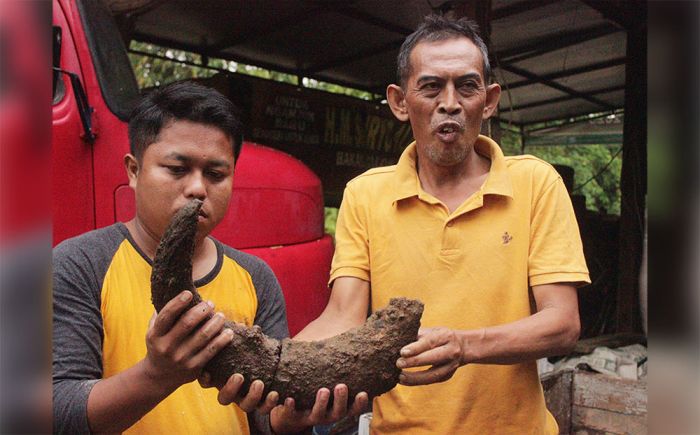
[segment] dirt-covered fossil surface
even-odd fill
[[[287,397],[294,398],[297,409],[307,409],[313,406],[317,390],[322,387],[331,389],[340,382],[348,386],[350,399],[362,391],[368,392],[370,399],[390,390],[397,384],[400,371],[395,365],[401,348],[416,339],[424,306],[420,301],[394,297],[387,307],[372,314],[362,326],[325,340],[306,342],[287,339],[279,341],[264,335],[259,327],[248,327],[227,320],[225,327],[234,330],[234,338],[231,344],[218,353],[205,367],[215,384],[223,384],[233,373],[240,373],[245,377],[244,392],[253,380],[260,379],[265,383],[265,393],[275,390],[280,394],[280,403]],[[162,238],[154,259],[151,281],[152,301],[157,311],[183,290],[190,289],[194,295],[190,307],[202,301],[192,281],[192,259],[195,241],[197,218],[202,202],[194,199],[176,213]]]

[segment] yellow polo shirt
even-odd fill
[[[371,303],[373,311],[387,305],[391,297],[400,296],[419,299],[425,303],[422,327],[444,326],[454,329],[475,329],[512,322],[533,314],[528,286],[562,282],[590,283],[576,220],[568,193],[561,179],[552,166],[532,156],[504,157],[498,145],[487,137],[480,136],[475,146],[476,151],[491,160],[490,172],[483,186],[452,213],[437,199],[422,189],[416,171],[415,143],[407,146],[397,165],[369,170],[348,183],[339,213],[336,229],[336,248],[331,271],[331,281],[344,275],[371,281]],[[398,386],[373,401],[372,433],[449,434],[557,434],[557,424],[546,409],[535,361],[511,365],[470,364],[460,368],[448,382],[416,387]]]

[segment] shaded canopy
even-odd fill
[[[200,1],[151,1],[126,18],[131,36],[138,40],[200,53],[207,57],[224,58],[369,91],[383,95],[387,84],[395,82],[395,59],[401,44],[426,14],[467,6],[465,0],[360,0],[348,1],[326,0],[289,1],[269,0],[214,0]],[[504,89],[500,107],[500,118],[517,126],[597,112],[611,111],[623,108],[626,57],[626,39],[633,2],[580,0],[493,0],[485,19],[491,24],[490,51],[496,79]]]

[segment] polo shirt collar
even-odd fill
[[[396,195],[394,199],[396,201],[419,195],[421,189],[416,169],[416,145],[414,141],[407,147],[401,155],[396,167],[395,178]]]
[[[513,187],[507,169],[505,158],[499,146],[491,139],[483,135],[479,135],[475,144],[476,151],[491,160],[491,165],[487,179],[482,189],[483,195],[490,194],[513,197]],[[414,140],[403,152],[396,166],[395,179],[395,193],[394,202],[414,196],[420,196],[422,191],[416,168],[416,145]]]
[[[495,141],[488,137],[479,134],[475,147],[476,151],[480,154],[485,156],[491,160],[491,165],[487,179],[482,190],[483,194],[492,194],[513,197],[513,189],[511,180],[507,168],[505,158],[501,149]]]

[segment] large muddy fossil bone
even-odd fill
[[[400,371],[395,365],[401,348],[416,339],[424,306],[420,301],[394,297],[387,307],[372,314],[363,325],[331,338],[314,342],[305,342],[286,339],[281,341],[265,336],[257,325],[251,328],[227,320],[224,327],[235,331],[232,343],[220,351],[205,367],[215,384],[223,384],[234,373],[241,373],[245,379],[242,391],[246,392],[254,379],[261,379],[265,385],[265,394],[274,390],[280,394],[280,403],[287,397],[294,398],[297,409],[308,409],[313,406],[317,390],[322,387],[331,389],[341,382],[348,386],[350,398],[365,390],[371,399],[391,389],[397,384]],[[192,264],[198,216],[202,201],[194,199],[174,215],[160,242],[154,259],[151,279],[152,301],[157,311],[183,290],[191,290],[194,296],[188,309],[203,301],[192,281]]]

